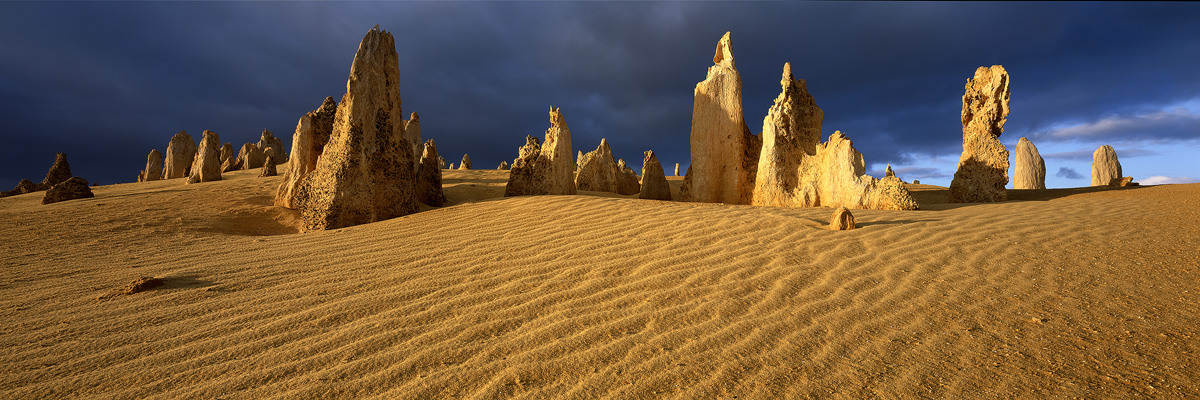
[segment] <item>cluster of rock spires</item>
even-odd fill
[[[577,158],[574,183],[577,190],[612,192],[624,195],[631,195],[639,193],[640,187],[636,174],[633,170],[625,165],[624,160],[615,161],[609,145],[606,140],[602,138],[600,143],[596,150],[583,154],[579,154]]]
[[[90,189],[86,180],[80,177],[73,176],[65,153],[56,153],[55,160],[43,180],[39,184],[25,179],[20,180],[14,189],[7,191],[0,191],[0,198],[42,191],[46,191],[41,204],[49,204],[61,201],[83,198],[95,197]]]
[[[221,173],[242,170],[261,169],[261,176],[274,176],[274,166],[288,162],[289,156],[281,140],[268,130],[263,130],[257,143],[251,142],[243,144],[235,157],[231,143],[220,144],[218,135],[211,131],[205,130],[198,147],[187,131],[181,131],[173,136],[168,144],[166,158],[154,148],[147,157],[146,169],[139,171],[138,182],[154,181],[164,179],[187,178],[188,183],[206,182],[220,180]]]
[[[544,140],[539,143],[538,139],[532,136],[527,136],[525,145],[518,149],[519,154],[511,166],[510,175],[505,191],[505,196],[533,195],[571,195],[577,193],[574,177],[574,168],[571,153],[572,149],[570,131],[559,109],[551,107],[549,112],[551,126],[546,130]]]
[[[862,156],[841,132],[835,132],[826,143],[820,143],[823,113],[806,89],[804,81],[793,78],[790,63],[784,65],[781,82],[782,90],[764,119],[762,136],[752,135],[744,121],[741,105],[741,80],[734,63],[728,31],[718,43],[714,58],[705,80],[696,84],[691,135],[691,162],[681,188],[681,200],[685,201],[794,207],[811,207],[818,206],[909,210],[917,208],[917,204],[899,179],[893,176],[876,179],[866,174]]]

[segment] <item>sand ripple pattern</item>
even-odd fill
[[[168,181],[100,187],[95,198],[42,206],[27,196],[0,199],[4,256],[0,279],[0,398],[434,398],[689,399],[706,398],[1147,397],[1176,398],[1200,393],[1198,286],[1200,184],[1048,195],[996,204],[923,204],[923,211],[856,211],[860,230],[825,231],[829,209],[792,209],[664,202],[609,196],[482,198],[472,193],[494,193],[500,172],[448,172],[460,190],[447,194],[459,204],[373,224],[325,232],[288,235],[296,217],[264,201],[279,180],[232,172],[225,181],[194,185]],[[96,297],[139,276],[165,277],[165,288],[102,300]]]

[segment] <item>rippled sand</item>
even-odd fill
[[[96,197],[42,206],[40,193],[0,199],[0,398],[325,398],[329,397],[428,398],[881,398],[980,397],[1180,398],[1200,392],[1200,184],[1131,188],[1010,191],[1011,201],[992,204],[945,204],[945,187],[911,185],[921,211],[854,211],[860,230],[826,231],[831,209],[792,209],[650,201],[612,194],[502,198],[507,171],[445,171],[447,196],[453,205],[379,223],[297,235],[298,214],[270,205],[280,177],[259,178],[256,170],[226,174],[224,181],[190,185],[177,180],[96,187]],[[164,278],[165,286],[137,294],[102,297],[144,275]]]

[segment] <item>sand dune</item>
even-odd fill
[[[796,209],[652,201],[608,193],[502,198],[508,171],[445,171],[444,182],[450,205],[391,220],[330,231],[298,234],[298,214],[270,205],[280,177],[260,178],[257,170],[227,173],[222,181],[190,185],[174,180],[94,187],[96,197],[42,206],[40,193],[0,199],[0,398],[510,398],[881,398],[986,397],[1182,398],[1200,393],[1200,184],[1111,189],[1099,188],[1010,191],[1010,201],[990,204],[946,204],[947,188],[910,184],[921,211],[854,211],[860,230],[826,231],[830,208]],[[166,285],[141,293],[100,298],[142,276],[162,277]],[[677,195],[680,177],[668,177]]]

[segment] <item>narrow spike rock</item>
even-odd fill
[[[423,144],[422,149],[421,160],[418,165],[416,185],[416,198],[422,203],[432,206],[439,207],[444,205],[447,201],[444,192],[442,184],[442,171],[438,159],[440,158],[437,152],[435,143],[433,139],[430,139]]]
[[[730,32],[726,32],[718,43],[713,60],[714,65],[709,68],[705,80],[697,84],[694,90],[694,103],[690,137],[692,174],[689,197],[682,199],[686,201],[738,204],[749,204],[752,197],[759,156],[760,139],[751,134],[744,121],[742,105],[742,83],[734,62],[731,46]]]
[[[999,140],[1009,113],[1009,76],[1001,65],[991,67],[978,67],[973,78],[967,81],[962,99],[961,121],[963,128],[963,148],[958,167],[950,186],[950,203],[995,202],[1007,200],[1009,152]]]

